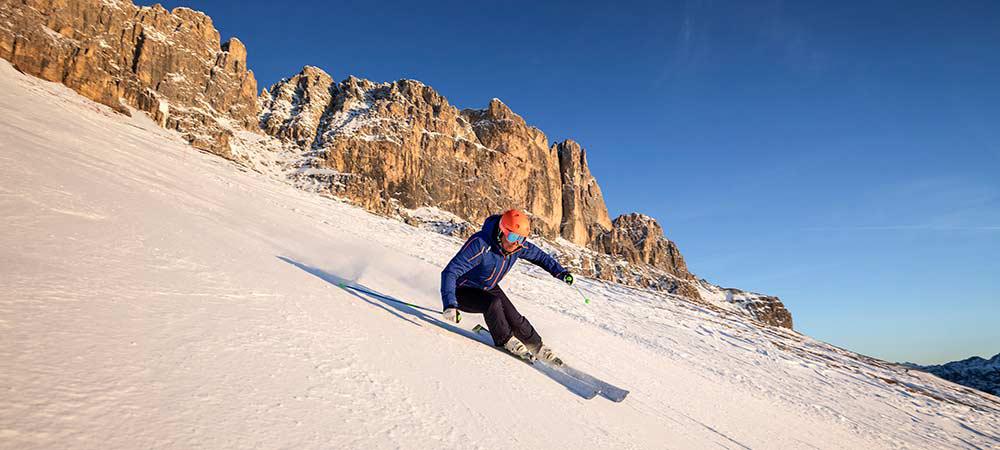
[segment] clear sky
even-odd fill
[[[211,14],[224,39],[235,34],[248,45],[249,63],[263,88],[309,64],[321,67],[340,80],[351,74],[379,81],[414,78],[433,86],[459,108],[483,107],[496,96],[555,141],[571,137],[587,148],[591,170],[599,180],[612,216],[638,210],[659,219],[696,274],[721,284],[780,296],[791,310],[798,330],[848,349],[891,360],[934,363],[1000,351],[1000,1],[830,1],[478,2],[291,2],[165,1],[165,7],[186,6]]]

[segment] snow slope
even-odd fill
[[[337,287],[344,279],[431,310],[439,308],[438,273],[460,241],[373,215],[196,151],[143,116],[124,118],[61,87],[19,74],[5,62],[0,63],[0,218],[0,448],[458,448],[997,448],[1000,444],[1000,400],[917,371],[853,354],[788,330],[759,327],[736,316],[653,293],[582,280],[591,305],[541,271],[522,264],[503,285],[551,346],[576,366],[633,391],[624,403],[582,399],[544,373],[501,354],[469,336],[479,318],[469,315],[459,328],[444,325],[431,313]]]

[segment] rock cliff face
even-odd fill
[[[185,8],[177,8],[171,13],[160,6],[138,7],[127,1],[115,0],[1,0],[0,5],[0,57],[9,60],[20,71],[66,85],[87,97],[124,113],[131,107],[148,113],[163,126],[180,131],[194,146],[230,157],[228,142],[234,128],[254,126],[257,118],[256,81],[246,65],[247,51],[240,41],[234,38],[220,45],[220,36],[207,15]]]
[[[402,80],[391,83],[377,83],[352,77],[334,85],[327,73],[308,66],[300,74],[280,82],[261,95],[261,128],[269,134],[310,148],[314,152],[309,163],[314,177],[326,177],[332,194],[345,197],[374,211],[390,215],[398,210],[434,206],[474,222],[505,208],[520,207],[531,213],[536,230],[548,238],[558,236],[564,218],[559,154],[542,132],[531,126],[496,98],[485,109],[460,111],[432,88],[414,80]]]
[[[560,231],[562,237],[578,245],[589,246],[612,229],[612,224],[599,186],[596,179],[591,174],[587,163],[585,150],[575,141],[567,140],[553,146],[553,151],[558,154],[562,189],[562,202],[563,218]]]
[[[484,108],[459,110],[431,87],[410,79],[381,84],[353,77],[337,82],[321,69],[310,66],[256,95],[256,80],[247,67],[247,50],[235,37],[222,44],[209,16],[186,8],[138,7],[126,0],[0,0],[0,55],[21,71],[69,86],[81,94],[128,115],[131,108],[146,112],[166,128],[178,130],[192,145],[249,166],[261,160],[270,173],[285,173],[297,186],[344,198],[376,213],[398,217],[415,224],[429,220],[446,233],[469,234],[486,216],[511,207],[525,209],[532,218],[533,229],[572,262],[568,265],[580,273],[615,282],[667,291],[697,301],[719,293],[706,288],[690,273],[676,245],[665,237],[661,225],[645,215],[628,214],[611,221],[599,186],[588,167],[585,149],[571,139],[551,145],[547,136],[495,98]],[[764,322],[791,327],[791,317],[775,297],[756,296],[744,309]]]
[[[289,140],[300,146],[310,146],[317,133],[320,121],[332,99],[334,83],[332,78],[325,72],[315,67],[307,66],[301,72],[290,79],[274,86],[268,91],[262,91],[260,98],[262,110],[259,121],[260,128],[268,134],[285,140]]]
[[[559,234],[563,217],[559,159],[558,154],[549,148],[548,139],[539,129],[527,125],[523,118],[516,114],[498,99],[493,98],[486,109],[478,110],[465,109],[462,114],[471,124],[480,144],[506,156],[496,171],[503,190],[514,193],[516,199],[523,199],[523,203],[517,203],[532,213],[535,219],[533,225],[543,236],[553,237]]]

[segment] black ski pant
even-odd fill
[[[530,349],[536,349],[541,346],[542,340],[528,320],[520,314],[503,291],[497,286],[485,291],[477,288],[461,287],[456,290],[456,294],[459,310],[468,313],[484,314],[488,328],[496,346],[502,346],[507,343],[511,336],[515,336]]]

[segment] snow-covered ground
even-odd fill
[[[1000,444],[1000,400],[919,372],[854,354],[787,330],[757,327],[736,316],[653,293],[582,280],[591,304],[541,271],[523,265],[506,279],[503,286],[548,342],[572,364],[633,391],[624,403],[582,399],[544,373],[503,355],[469,336],[479,318],[469,315],[459,328],[445,326],[431,313],[337,287],[343,279],[429,309],[439,309],[439,270],[461,242],[380,217],[196,151],[140,113],[129,119],[85,100],[65,88],[24,76],[0,61],[0,408],[1,448],[715,448],[997,448]]]

